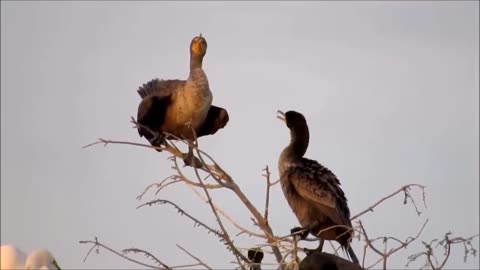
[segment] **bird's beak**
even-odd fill
[[[279,109],[277,112],[277,118],[283,121],[284,122],[286,122],[285,115],[286,114],[281,111]]]
[[[200,33],[199,35],[200,39],[202,37],[202,33]]]
[[[58,270],[62,270],[61,269],[55,259],[53,262],[53,263],[55,267],[57,267]]]

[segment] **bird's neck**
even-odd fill
[[[190,69],[191,71],[198,68],[202,68],[203,56],[197,54],[193,54],[192,52],[190,59]]]
[[[280,170],[283,171],[283,167],[285,170],[289,163],[292,163],[302,158],[306,152],[309,142],[309,131],[307,125],[303,126],[294,127],[290,129],[291,140],[289,144],[282,152],[280,156],[279,163]]]

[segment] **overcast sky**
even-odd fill
[[[192,38],[202,32],[209,48],[203,64],[214,96],[213,103],[227,109],[230,115],[228,126],[213,136],[200,138],[200,146],[219,161],[259,209],[263,209],[264,187],[262,169],[268,164],[277,180],[277,158],[289,139],[288,129],[275,117],[277,110],[297,110],[305,115],[310,126],[311,143],[306,156],[317,160],[336,173],[348,198],[353,215],[405,184],[414,183],[426,185],[428,207],[419,218],[410,205],[404,206],[401,195],[361,219],[372,237],[387,235],[403,238],[414,235],[426,219],[430,220],[419,241],[442,237],[448,230],[461,237],[479,233],[479,5],[478,1],[426,2],[245,2],[1,2],[1,244],[11,243],[28,252],[41,247],[51,250],[62,268],[132,268],[136,266],[104,251],[82,262],[89,248],[77,242],[95,237],[117,250],[134,247],[147,249],[171,265],[191,262],[174,244],[180,244],[214,267],[231,267],[232,258],[220,242],[166,205],[136,210],[141,202],[135,199],[146,186],[173,174],[168,154],[131,146],[117,145],[80,148],[100,137],[145,143],[128,120],[135,115],[140,100],[136,92],[139,85],[153,78],[184,79],[188,76],[189,45]],[[176,186],[161,192],[158,197],[173,200],[211,225],[216,226],[207,205],[201,202],[188,187]],[[298,223],[278,187],[272,190],[270,222],[276,235],[285,235]],[[229,191],[216,191],[213,199],[243,224],[252,227],[245,209]],[[478,258],[463,264],[463,250],[459,245],[446,267],[479,269]],[[389,268],[404,268],[406,257],[422,248],[420,241],[389,262]],[[244,247],[260,244],[260,240],[241,236],[235,242]],[[355,241],[353,246],[358,256],[362,254],[363,243]],[[143,200],[154,198],[153,192]]]

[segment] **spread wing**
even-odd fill
[[[140,86],[137,91],[142,99],[138,107],[137,116],[137,122],[141,125],[138,129],[139,135],[145,137],[149,140],[153,137],[152,133],[141,126],[144,126],[153,131],[158,131],[164,122],[167,108],[170,105],[172,97],[172,93],[184,87],[186,81],[182,80],[164,80],[154,79]]]
[[[174,91],[178,91],[179,88],[183,88],[186,82],[185,80],[164,80],[154,79],[139,87],[137,91],[142,99],[146,97],[151,95],[162,96],[171,96]]]
[[[301,168],[294,170],[291,175],[291,182],[297,193],[305,199],[315,204],[331,219],[338,224],[350,225],[350,213],[344,193],[340,187],[340,183],[337,177],[327,168],[315,161],[303,158],[301,162]]]
[[[211,105],[209,109],[207,116],[204,122],[200,128],[197,134],[197,138],[202,136],[215,134],[218,130],[225,127],[229,120],[229,116],[227,111],[224,109],[220,107],[215,106]]]

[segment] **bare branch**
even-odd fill
[[[122,252],[124,254],[128,254],[126,253],[132,252],[136,254],[140,253],[146,255],[144,256],[152,260],[156,263],[160,265],[166,269],[171,269],[171,268],[154,256],[154,255],[147,251],[141,249],[135,248],[130,248],[126,249],[123,249]]]
[[[479,235],[477,234],[467,238],[459,237],[450,238],[451,234],[450,232],[447,232],[442,240],[434,239],[428,243],[422,242],[425,247],[425,250],[415,254],[409,256],[406,266],[420,257],[426,256],[426,260],[422,268],[430,267],[431,269],[436,270],[443,269],[451,254],[451,246],[457,244],[463,244],[465,250],[465,254],[464,261],[466,262],[468,254],[472,254],[476,258],[476,249],[471,245],[471,241]],[[441,246],[444,250],[444,257],[441,263],[439,263],[434,253],[434,248]],[[438,244],[434,247],[435,242]]]
[[[220,217],[213,204],[213,201],[208,191],[205,187],[203,181],[198,172],[197,168],[194,168],[195,173],[200,184],[202,184],[203,188],[203,189],[208,200],[206,201],[208,202],[215,217],[221,229],[223,234],[223,238],[229,248],[235,256],[239,263],[243,270],[244,268],[243,264],[240,263],[240,259],[245,262],[249,262],[248,258],[247,258],[240,252],[238,250],[234,245]]]
[[[224,211],[219,207],[215,204],[214,205],[214,206],[217,212],[224,217],[234,226],[241,231],[238,235],[242,233],[245,233],[249,235],[261,238],[266,238],[265,235],[258,233],[252,231],[240,225]],[[208,204],[208,199],[204,198],[197,190],[192,188],[193,192],[203,201]]]
[[[266,180],[266,190],[265,203],[264,218],[267,223],[268,223],[268,214],[269,208],[270,190],[271,185],[270,178],[270,173],[268,165],[267,165],[264,170],[265,172],[264,176]]]
[[[86,240],[88,241],[79,241],[80,244],[93,244],[93,245],[92,249],[90,249],[85,258],[84,260],[85,262],[87,258],[93,248],[97,247],[101,247],[109,251],[114,254],[123,258],[127,260],[142,266],[155,269],[168,269],[166,268],[162,268],[157,266],[146,264],[137,260],[131,258],[119,252],[114,250],[103,244],[99,242],[96,236],[94,241]]]
[[[176,208],[179,213],[186,216],[200,226],[215,234],[223,242],[236,258],[236,264],[244,270],[249,261],[234,244],[224,224],[223,218],[227,219],[234,227],[240,231],[237,235],[246,234],[262,239],[260,246],[270,247],[271,251],[265,253],[274,254],[277,264],[263,263],[261,265],[276,265],[283,269],[298,266],[300,262],[296,252],[304,250],[297,246],[297,241],[291,239],[291,235],[280,237],[275,235],[269,223],[270,201],[271,188],[281,180],[271,182],[270,168],[265,166],[263,176],[266,180],[265,201],[265,206],[263,214],[255,207],[230,175],[207,153],[199,149],[197,139],[193,142],[179,138],[169,134],[168,138],[173,138],[176,142],[169,139],[160,147],[138,143],[100,139],[96,142],[85,146],[85,148],[98,144],[124,144],[149,148],[169,152],[177,174],[164,179],[160,182],[149,185],[136,199],[141,199],[153,187],[157,188],[155,195],[168,186],[182,182],[186,184],[204,201],[208,203],[220,229],[213,229],[184,211],[173,202],[165,200],[153,200],[137,207],[140,208],[146,205],[161,204],[169,204]],[[351,220],[357,219],[359,225],[349,229],[359,232],[355,238],[364,240],[362,266],[365,266],[367,250],[371,249],[380,257],[370,268],[375,267],[378,263],[383,262],[383,269],[386,269],[388,258],[418,239],[429,221],[427,219],[423,225],[414,237],[407,237],[404,241],[392,236],[369,238],[363,225],[359,218],[368,212],[373,212],[378,206],[391,198],[403,193],[405,205],[410,200],[418,216],[422,214],[412,195],[412,188],[419,188],[422,192],[423,206],[427,207],[425,197],[425,186],[417,184],[409,184],[386,196],[351,218]],[[424,243],[426,251],[409,256],[409,262],[426,255],[425,267],[430,267],[435,270],[443,268],[451,254],[451,245],[460,244],[464,246],[465,254],[465,262],[470,254],[476,256],[476,251],[471,244],[471,240],[478,235],[467,238],[457,237],[453,239],[448,233],[443,240],[433,240],[429,243]],[[233,191],[239,199],[251,213],[254,225],[259,227],[263,232],[255,232],[241,225],[213,202],[209,190],[225,188]],[[205,263],[180,246],[176,246],[199,263],[168,267],[148,252],[135,248],[127,249],[121,254],[101,244],[96,241],[80,241],[84,244],[88,243],[93,244],[86,257],[96,248],[102,247],[130,261],[146,267],[162,269],[175,269],[202,266],[210,270],[211,268]],[[196,162],[192,167],[197,181],[188,178],[178,164],[176,158],[184,159],[186,154],[182,153],[175,143],[184,143],[194,150]],[[142,263],[126,256],[127,252],[141,253],[155,262],[158,266]],[[436,247],[444,249],[444,256],[442,260],[437,261],[434,251]],[[335,248],[331,241],[328,241],[336,254],[331,256],[339,257],[337,252],[339,248]],[[200,194],[197,188],[201,188],[205,192],[205,197]],[[308,238],[303,241],[317,241],[317,238]],[[207,175],[203,178],[198,170],[202,170]],[[209,176],[214,179],[212,184],[207,182]],[[324,230],[326,230],[341,226],[333,226]],[[393,247],[388,246],[393,242]],[[376,241],[382,241],[381,245]],[[132,122],[136,123],[132,117]]]
[[[194,221],[195,225],[198,225],[206,229],[210,232],[221,238],[223,238],[223,234],[214,229],[202,222],[198,219],[192,216],[185,211],[177,205],[174,203],[168,200],[159,199],[155,199],[155,200],[150,201],[138,206],[137,209],[138,209],[144,206],[150,206],[154,204],[169,204],[176,208],[179,213],[186,216],[193,221]]]
[[[205,267],[210,270],[214,270],[210,267],[197,257],[195,256],[191,253],[185,249],[181,246],[177,244],[176,245],[176,246],[187,254],[194,259],[201,265]]]
[[[368,212],[373,212],[374,208],[376,207],[385,201],[393,197],[399,193],[403,191],[405,195],[406,193],[407,195],[407,190],[411,187],[419,187],[423,191],[425,187],[425,186],[417,184],[407,184],[409,185],[405,185],[398,190],[385,197],[384,197],[378,201],[374,204],[369,207],[365,210],[351,217],[351,220],[357,219],[359,217],[363,215]]]

